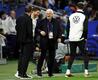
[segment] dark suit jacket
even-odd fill
[[[47,26],[48,20],[46,18],[42,20],[37,24],[35,31],[35,36],[39,36],[39,34],[40,36],[40,44],[41,49],[43,49],[47,47],[49,38],[48,37],[48,27]],[[52,18],[51,22],[53,26],[53,43],[52,44],[56,45],[58,37],[59,38],[61,38],[62,33],[61,28],[59,23],[56,19]],[[46,36],[43,36],[41,35],[40,34],[40,31],[45,31],[46,32]]]
[[[33,32],[32,25],[32,21],[31,17],[26,14],[25,14],[21,16],[16,20],[16,24],[17,38],[17,42],[21,44],[24,44],[33,42]]]

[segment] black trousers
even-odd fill
[[[83,41],[74,42],[70,42],[70,60],[68,62],[68,69],[71,69],[72,65],[76,55],[76,48],[79,47],[79,49],[82,54],[84,61],[84,68],[87,69],[88,69],[88,65],[89,59],[85,46],[85,40],[81,40]]]
[[[20,46],[20,52],[18,64],[18,69],[19,75],[25,75],[27,71],[28,66],[31,55],[32,57],[33,49],[33,43],[26,43],[28,44],[24,44]]]
[[[16,46],[16,35],[8,34],[6,36],[6,46],[5,46],[7,50],[6,49],[7,52],[6,57],[10,58],[8,59],[14,58],[18,58],[18,55],[15,50]]]
[[[55,45],[52,40],[51,40],[48,41],[48,45],[46,46],[47,48],[46,49],[41,49],[41,54],[39,60],[38,60],[38,65],[37,65],[37,73],[39,75],[43,74],[41,73],[41,69],[43,65],[44,59],[46,58],[46,55],[49,55],[47,56],[47,67],[48,67],[48,75],[51,76],[53,75],[53,66],[54,66],[54,60],[55,60]],[[49,53],[47,54],[47,53]]]

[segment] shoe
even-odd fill
[[[37,70],[37,78],[42,78],[42,72],[40,71],[38,72]]]
[[[27,76],[33,78],[33,77],[27,74]]]
[[[84,74],[84,77],[90,77],[90,75],[88,74]]]
[[[53,75],[47,75],[50,77],[56,77]]]
[[[53,77],[55,75],[51,74],[48,74],[49,77]]]
[[[73,77],[73,75],[71,74],[65,74],[65,77]]]
[[[17,78],[20,78],[20,75],[19,77],[17,72],[14,76]]]
[[[32,79],[32,76],[25,74],[27,75],[19,76],[20,79]]]
[[[46,69],[42,70],[42,73],[47,73],[48,71],[47,67]]]
[[[37,78],[42,78],[42,75],[41,74],[37,74]]]
[[[18,71],[17,70],[16,75],[18,75]]]

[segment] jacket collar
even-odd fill
[[[77,12],[85,12],[81,9],[78,9]]]

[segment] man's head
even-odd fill
[[[32,5],[29,4],[25,6],[25,12],[29,14],[30,16],[32,13],[32,9],[33,11]]]
[[[32,9],[33,13],[32,15],[35,17],[38,17],[40,14],[40,9],[37,7],[35,7]]]
[[[11,10],[10,12],[10,16],[14,19],[16,18],[16,14],[15,10]]]
[[[0,18],[3,20],[5,20],[7,15],[5,11],[0,11]]]
[[[84,6],[83,2],[78,2],[76,6],[77,6],[78,9],[83,9],[84,7]]]
[[[77,9],[75,4],[69,4],[70,9],[74,12],[77,10],[75,9]]]
[[[54,17],[53,16],[54,13],[52,9],[47,9],[46,12],[46,17],[49,21],[50,20]]]

